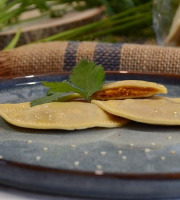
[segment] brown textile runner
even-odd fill
[[[83,58],[96,62],[98,64],[102,64],[106,71],[118,71],[120,70],[125,71],[161,73],[176,74],[180,74],[180,48],[165,47],[153,46],[149,45],[127,44],[122,44],[118,43],[114,44],[110,43],[86,42],[51,42],[47,43],[44,43],[22,46],[13,50],[4,52],[0,52],[0,76],[9,75],[20,76],[62,72],[65,71],[71,71],[74,66]]]

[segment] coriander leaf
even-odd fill
[[[54,93],[51,95],[47,95],[43,97],[39,98],[36,99],[31,101],[30,104],[32,106],[41,105],[39,104],[49,103],[55,100],[59,97],[61,97],[59,96],[63,94],[61,93]]]
[[[76,66],[75,66],[69,78],[69,81],[57,82],[49,82],[43,81],[42,83],[44,86],[49,88],[49,89],[44,97],[36,99],[32,101],[31,102],[31,106],[39,105],[44,103],[48,103],[54,101],[66,101],[77,98],[82,97],[83,97],[88,101],[90,101],[92,94],[101,89],[104,83],[105,73],[103,67],[100,65],[96,65],[92,62],[88,62],[87,60],[83,60]]]
[[[44,81],[41,83],[45,86],[50,88],[48,92],[48,93],[55,92],[73,92],[81,94],[83,97],[83,91],[80,89],[72,85],[66,81],[67,82],[48,82]]]
[[[92,94],[97,91],[101,89],[104,84],[105,73],[103,67],[100,65],[95,65],[95,63],[93,62],[88,62],[88,61],[84,59],[85,60],[81,60],[75,68],[74,66],[74,68],[71,75],[70,75],[69,79],[73,85],[77,86],[79,88],[83,91],[83,95],[82,96],[86,98],[89,101]]]

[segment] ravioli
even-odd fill
[[[92,100],[92,103],[97,105],[104,110],[114,115],[120,116],[134,121],[139,122],[150,124],[165,125],[180,125],[180,98],[173,98],[159,97],[155,96],[150,98],[144,99],[132,99],[118,100],[100,101],[96,100]]]
[[[102,89],[97,92],[93,94],[91,99],[105,100],[116,99],[139,98],[142,97],[149,97],[159,93],[167,94],[167,88],[162,85],[151,82],[144,81],[138,80],[123,80],[125,81],[120,81],[109,83],[104,85]]]
[[[0,113],[1,117],[5,119],[8,122],[14,125],[21,127],[37,129],[63,129],[67,130],[82,129],[94,127],[120,127],[126,124],[129,121],[120,117],[114,116],[106,112],[94,104],[83,102],[54,102],[31,107],[29,102],[24,103],[14,104],[0,104]]]

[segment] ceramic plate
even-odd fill
[[[154,198],[175,197],[180,196],[180,126],[159,126],[147,125],[133,122],[121,128],[105,129],[107,128],[95,128],[77,131],[51,130],[34,130],[16,127],[7,123],[1,118],[0,119],[0,179],[0,183],[11,186],[34,191],[48,192],[48,193],[87,197],[126,198]],[[64,74],[33,77],[33,76],[0,81],[0,103],[18,103],[28,101],[41,96],[46,92],[41,83],[42,80],[51,81],[60,81],[67,79],[68,75]],[[180,97],[180,76],[175,76],[148,74],[143,74],[123,73],[119,72],[117,73],[107,73],[106,77],[106,81],[113,81],[131,79],[151,81],[163,84],[168,88],[168,96],[173,97]]]

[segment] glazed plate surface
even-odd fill
[[[102,128],[94,128],[83,130],[70,131],[58,130],[34,130],[17,127],[9,124],[0,118],[0,179],[0,183],[11,186],[34,191],[85,197],[117,198],[167,198],[180,196],[180,126],[156,126],[132,122],[121,128],[114,128],[110,129]],[[43,96],[45,89],[41,86],[41,81],[62,81],[69,76],[65,74],[34,77],[19,78],[8,80],[0,81],[0,103],[17,103],[29,101],[35,98]],[[106,81],[129,80],[140,80],[151,81],[165,85],[168,89],[168,97],[180,97],[180,76],[173,76],[149,74],[144,74],[122,73],[106,73]]]

